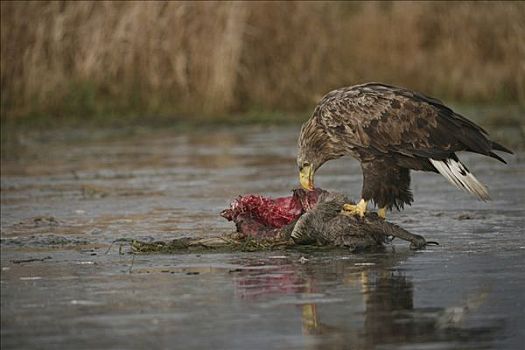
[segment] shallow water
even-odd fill
[[[525,165],[523,152],[507,158],[508,166],[473,154],[462,157],[479,179],[488,184],[493,200],[487,203],[479,202],[449,185],[440,175],[413,173],[414,205],[401,213],[391,213],[388,219],[441,244],[419,252],[410,251],[406,242],[395,242],[382,253],[352,255],[346,251],[318,252],[287,251],[256,253],[157,255],[130,255],[126,246],[110,243],[122,237],[146,240],[170,239],[183,236],[204,237],[231,232],[234,226],[217,215],[236,195],[251,192],[274,196],[287,195],[297,184],[294,156],[298,128],[246,127],[188,132],[137,130],[130,134],[114,131],[88,135],[84,132],[50,133],[19,139],[17,146],[3,153],[1,187],[1,348],[123,348],[322,349],[327,348],[386,349],[519,349],[525,341],[525,239],[523,233],[525,225]],[[318,173],[316,185],[328,189],[343,190],[356,200],[362,186],[359,164],[349,158],[327,163]]]

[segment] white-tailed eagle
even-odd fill
[[[373,201],[379,208],[378,214],[384,218],[387,210],[403,208],[405,204],[411,205],[413,198],[410,185],[410,170],[439,172],[451,183],[483,200],[489,199],[488,190],[473,175],[459,159],[455,152],[466,151],[482,154],[505,162],[494,150],[512,153],[509,149],[489,139],[487,132],[471,121],[453,111],[438,100],[410,90],[378,83],[369,83],[334,90],[325,95],[315,109],[311,118],[303,124],[299,138],[297,160],[302,188],[314,189],[313,181],[316,170],[328,160],[350,155],[360,161],[363,174],[361,201],[356,205],[345,205],[345,211],[363,216],[369,201]]]

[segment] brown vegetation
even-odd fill
[[[368,81],[381,81],[413,88],[443,98],[460,101],[525,103],[525,4],[518,2],[402,2],[398,3],[314,2],[95,2],[4,2],[1,6],[1,109],[3,117],[15,117],[35,113],[57,116],[124,115],[135,114],[192,115],[255,111],[294,111],[311,109],[322,95],[332,88]]]

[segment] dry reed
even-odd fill
[[[13,118],[35,113],[66,117],[70,115],[117,114],[217,115],[254,110],[291,111],[312,109],[318,98],[330,89],[366,81],[382,81],[409,87],[444,98],[461,101],[525,103],[525,4],[518,2],[402,2],[398,3],[314,2],[65,2],[61,1],[1,2],[1,117]]]

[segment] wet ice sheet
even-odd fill
[[[391,214],[391,219],[413,232],[440,242],[440,246],[413,253],[401,242],[381,254],[354,256],[342,251],[317,253],[285,252],[170,256],[166,255],[140,256],[120,255],[118,243],[107,252],[110,243],[117,238],[168,239],[185,235],[198,236],[215,235],[231,231],[232,226],[217,215],[239,193],[257,192],[272,196],[285,195],[297,184],[294,156],[297,128],[244,128],[179,134],[176,130],[145,132],[134,135],[94,139],[74,137],[23,140],[15,152],[2,160],[2,259],[2,348],[142,348],[146,347],[215,348],[349,348],[517,348],[525,341],[522,329],[525,311],[525,252],[524,225],[525,169],[522,152],[509,159],[509,166],[476,156],[463,157],[477,177],[487,184],[494,200],[484,204],[457,190],[436,174],[413,174],[414,206],[403,212]],[[327,189],[345,189],[354,199],[360,190],[361,178],[358,162],[342,160],[325,165],[319,172],[316,184]]]

